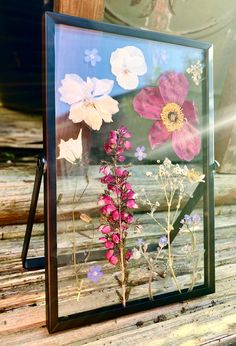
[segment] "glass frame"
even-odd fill
[[[45,203],[45,249],[46,271],[46,313],[47,327],[50,333],[110,319],[136,312],[208,294],[215,292],[214,237],[214,191],[213,181],[214,159],[213,116],[213,75],[212,71],[213,57],[213,49],[210,44],[174,36],[114,25],[48,12],[45,16],[45,92],[46,110],[44,120],[44,151],[47,161],[47,169],[44,181]],[[204,208],[204,284],[196,287],[190,292],[185,289],[180,293],[176,291],[155,296],[151,301],[147,298],[132,301],[124,308],[121,304],[117,304],[71,315],[59,317],[58,308],[58,284],[57,261],[57,206],[56,167],[56,139],[55,116],[55,57],[60,53],[55,46],[55,26],[61,24],[73,27],[87,29],[118,35],[168,43],[188,47],[200,48],[204,54],[206,74],[206,81],[202,90],[203,100],[203,114],[208,115],[203,118],[205,131],[202,137],[203,165],[203,171],[206,180],[203,188],[196,189],[195,194],[196,200],[203,196]],[[193,200],[189,205],[190,213],[193,206]]]

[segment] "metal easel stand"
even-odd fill
[[[45,268],[45,257],[27,258],[30,241],[32,233],[33,226],[36,212],[40,189],[42,178],[47,168],[47,163],[45,158],[43,154],[40,154],[38,157],[35,177],[33,190],[31,200],[30,208],[28,217],[27,224],[21,256],[23,268],[29,270],[37,270]]]

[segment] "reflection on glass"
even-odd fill
[[[120,303],[125,307],[129,302],[143,298],[153,299],[161,293],[190,290],[204,283],[203,202],[199,201],[191,212],[182,215],[185,206],[193,196],[198,185],[205,183],[202,167],[203,100],[202,92],[205,81],[205,69],[202,50],[194,48],[102,33],[59,25],[56,28],[56,46],[63,54],[57,56],[56,67],[57,190],[57,202],[59,315],[62,316]]]

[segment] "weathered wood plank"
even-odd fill
[[[1,119],[0,134],[0,147],[6,147],[36,149],[42,149],[42,141],[43,137],[42,132],[42,116],[33,114],[34,115],[27,115],[23,113],[16,111],[9,110],[0,106],[0,115]]]
[[[35,171],[35,167],[34,163],[29,164],[17,163],[14,165],[3,165],[0,169],[0,204],[1,208],[0,219],[0,225],[17,224],[26,223],[28,216],[29,209],[33,186]],[[103,191],[103,187],[99,180],[98,166],[91,166],[89,170],[90,182],[89,186],[80,204],[80,211],[98,215],[98,208],[96,203],[98,196]],[[236,198],[236,180],[234,176],[229,174],[226,180],[224,175],[216,174],[215,179],[215,206],[226,205],[234,205]],[[142,187],[154,198],[157,197],[163,208],[164,204],[163,194],[160,194],[160,188],[153,185],[152,179],[141,179],[144,175],[146,168],[140,166],[138,176],[133,175],[130,179],[131,184],[133,184],[137,191],[141,191]],[[65,217],[66,213],[71,218],[71,205],[73,198],[74,190],[74,186],[76,178],[71,178],[71,185],[67,186],[60,207]],[[43,191],[41,191],[36,217],[36,222],[43,221]],[[82,178],[81,191],[84,186]],[[143,176],[140,175],[143,170]],[[15,187],[17,182],[17,190]]]

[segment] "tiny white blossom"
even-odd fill
[[[202,79],[203,67],[199,59],[195,64],[190,65],[186,70],[187,73],[191,75],[191,77],[195,85],[199,86],[200,83]]]
[[[146,176],[149,177],[150,177],[154,174],[152,172],[148,171],[147,173],[146,171]]]

